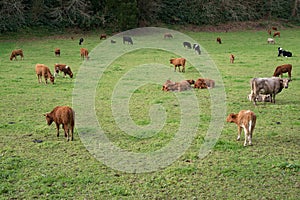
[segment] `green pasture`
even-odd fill
[[[78,77],[83,78],[79,73],[82,66],[94,64],[97,54],[92,50],[106,41],[99,41],[99,33],[64,35],[51,33],[0,36],[0,195],[0,199],[295,199],[299,199],[300,179],[300,74],[299,69],[300,61],[299,42],[300,29],[281,29],[281,38],[275,38],[276,44],[267,44],[268,35],[266,31],[213,32],[183,32],[199,43],[218,68],[222,80],[213,90],[219,90],[224,83],[226,98],[226,114],[223,119],[224,127],[214,146],[204,158],[198,158],[199,150],[204,143],[207,130],[213,117],[211,112],[212,106],[210,90],[191,90],[197,99],[199,123],[197,125],[195,135],[189,146],[182,155],[169,165],[158,170],[145,173],[130,173],[112,168],[90,153],[89,148],[81,140],[80,136],[92,131],[75,130],[74,142],[67,142],[62,133],[57,139],[55,125],[47,126],[43,114],[52,110],[55,106],[62,105],[73,106],[75,84]],[[96,85],[94,107],[97,119],[107,138],[116,146],[127,151],[138,153],[149,153],[159,150],[171,142],[181,125],[181,105],[178,99],[180,95],[187,96],[192,94],[185,92],[181,94],[162,92],[161,85],[176,73],[169,63],[169,58],[195,53],[191,50],[184,49],[181,43],[176,36],[168,42],[179,42],[177,53],[161,49],[147,48],[126,52],[112,61],[103,72]],[[160,74],[161,82],[144,84],[134,90],[128,101],[129,115],[135,124],[140,127],[151,125],[150,111],[154,105],[159,105],[158,110],[166,112],[166,118],[162,128],[148,137],[133,137],[117,125],[112,105],[112,98],[120,80],[138,66],[154,64],[165,66],[166,74]],[[259,102],[256,107],[246,98],[250,91],[249,80],[254,77],[271,77],[276,66],[287,63],[293,64],[292,77],[289,87],[276,96],[276,104]],[[236,113],[242,109],[250,109],[257,114],[257,122],[253,138],[253,146],[243,147],[244,134],[240,141],[236,141],[237,133],[236,125],[225,123],[226,115],[232,112]],[[55,79],[55,84],[39,84],[33,67],[38,63],[46,64],[53,73],[54,63],[69,64],[74,74],[73,79],[60,76]],[[198,79],[199,72],[188,59],[185,73],[179,74],[185,79]],[[24,60],[10,61],[9,57],[12,49],[22,48],[24,52]],[[292,58],[277,57],[277,50],[279,46],[294,53]],[[80,47],[88,48],[90,52],[90,60],[84,62],[80,57]],[[114,48],[126,49],[132,47],[118,40]],[[61,57],[55,57],[54,51],[58,46],[61,50]],[[229,54],[235,54],[235,64],[229,62]],[[85,39],[82,46],[77,44],[80,37]],[[222,45],[216,42],[217,36],[222,38]],[[85,81],[91,81],[92,77],[86,76]],[[36,144],[34,140],[43,140]],[[200,72],[206,69],[203,65]],[[129,79],[129,83],[137,80]],[[87,108],[91,105],[81,105]],[[89,98],[88,94],[82,98]],[[88,116],[85,121],[90,121]],[[90,114],[87,110],[86,116]]]

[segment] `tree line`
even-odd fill
[[[121,31],[133,28],[159,24],[163,23],[167,24],[184,25],[188,24],[199,25],[212,25],[234,21],[251,21],[263,19],[280,19],[289,20],[298,23],[300,22],[300,16],[299,12],[300,6],[300,0],[287,0],[283,1],[273,0],[187,0],[178,0],[106,0],[0,0],[0,32],[16,31],[22,28],[33,27],[80,28],[78,29],[89,30],[97,28],[101,28],[113,31]]]

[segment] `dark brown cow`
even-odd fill
[[[60,49],[58,48],[56,48],[54,52],[55,52],[55,56],[60,56]]]
[[[214,88],[215,86],[215,81],[210,79],[204,78],[199,78],[195,81],[194,88],[203,89],[207,89]]]
[[[81,48],[80,50],[80,54],[82,59],[86,58],[87,61],[89,58],[88,54],[89,54],[88,50],[85,48]]]
[[[54,72],[55,70],[54,76],[57,76],[59,74],[59,70],[60,71],[64,73],[64,76],[65,78],[67,73],[71,79],[73,76],[73,74],[70,67],[68,65],[64,64],[55,64],[54,67]]]
[[[289,80],[292,80],[291,76],[292,66],[291,64],[283,64],[285,65],[281,65],[277,67],[276,68],[273,75],[275,77],[279,77],[280,74],[281,77],[282,79],[283,73],[288,73]]]
[[[11,61],[14,57],[15,59],[16,60],[17,60],[17,56],[20,55],[22,60],[23,58],[24,60],[23,50],[21,49],[16,49],[18,50],[13,50],[11,54],[10,59]]]
[[[179,71],[180,72],[181,72],[180,67],[181,65],[182,67],[182,72],[185,72],[185,67],[186,59],[184,58],[174,58],[170,59],[170,64],[173,64],[174,66],[174,71],[176,71],[176,67],[178,67]]]
[[[101,34],[100,36],[100,40],[108,38],[107,37],[107,35],[105,34]]]
[[[190,83],[185,80],[180,82],[175,82],[168,80],[167,80],[163,86],[162,89],[164,91],[173,91],[177,92],[175,91],[182,92],[180,91],[190,90],[191,88]]]
[[[238,135],[237,140],[240,140],[240,137],[242,128],[244,129],[245,137],[244,146],[247,146],[247,139],[249,143],[249,145],[252,145],[252,140],[253,132],[255,127],[256,121],[256,116],[253,111],[247,110],[241,110],[238,114],[234,114],[234,113],[229,114],[226,120],[227,122],[234,123],[238,126]]]
[[[73,142],[73,136],[75,120],[75,112],[70,107],[66,106],[57,106],[49,113],[44,114],[44,115],[46,118],[47,124],[50,126],[54,120],[57,130],[57,137],[59,137],[59,127],[61,123],[64,130],[65,136],[67,139],[67,141],[72,140]]]
[[[219,37],[217,37],[217,42],[220,44],[222,44],[221,38]]]
[[[38,82],[41,83],[42,81],[42,77],[44,77],[46,85],[48,83],[47,80],[49,78],[51,83],[54,84],[54,77],[51,73],[49,69],[46,65],[42,64],[36,64],[36,67],[35,68],[38,79]]]

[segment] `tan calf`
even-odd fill
[[[38,79],[38,82],[41,83],[42,81],[42,77],[44,77],[46,85],[48,83],[47,80],[49,78],[51,83],[54,84],[54,77],[51,73],[49,69],[46,65],[42,64],[36,64],[36,67],[35,68]]]

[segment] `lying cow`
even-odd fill
[[[46,85],[48,83],[47,80],[49,78],[51,83],[54,84],[54,77],[51,73],[49,69],[46,65],[42,64],[36,64],[36,67],[35,68],[38,79],[38,82],[41,83],[42,81],[42,77],[44,77]]]
[[[260,94],[265,94],[265,95],[269,94],[271,97],[271,102],[275,103],[275,95],[281,92],[283,88],[288,88],[289,79],[282,79],[277,77],[273,77],[271,78],[254,78],[250,80],[251,90],[251,91],[250,95],[248,95],[249,100],[254,102],[255,106],[256,105],[257,99]]]
[[[80,50],[80,54],[82,59],[86,58],[87,61],[89,58],[88,54],[89,54],[88,50],[85,48],[81,48]]]
[[[236,123],[236,124],[238,128],[238,135],[237,140],[240,140],[241,133],[242,129],[243,128],[245,135],[244,146],[247,146],[247,139],[249,143],[249,145],[252,145],[252,140],[253,132],[255,127],[256,121],[256,116],[253,111],[247,110],[241,110],[239,113],[235,114],[233,113],[229,114],[226,120],[228,122],[232,123]]]
[[[268,38],[267,41],[268,44],[275,44],[275,40],[271,38]]]
[[[180,91],[190,90],[191,88],[191,87],[190,83],[185,80],[184,80],[180,82],[175,82],[168,80],[167,80],[163,86],[162,89],[164,91],[173,91],[177,92],[175,91],[182,92]]]
[[[173,64],[174,66],[174,70],[176,73],[176,67],[178,67],[179,71],[180,72],[181,72],[180,67],[181,65],[182,67],[182,72],[185,72],[185,67],[186,59],[184,58],[174,58],[170,59],[170,64]]]
[[[288,73],[289,80],[293,80],[291,78],[292,65],[290,64],[283,64],[285,65],[281,65],[277,67],[276,68],[273,75],[275,77],[279,77],[280,74],[281,77],[282,79],[283,73]]]
[[[17,60],[17,56],[19,56],[20,54],[21,59],[24,59],[23,50],[21,49],[16,49],[18,50],[13,50],[11,54],[10,59],[11,61],[14,57],[15,59],[16,60]]]
[[[67,139],[68,142],[69,140],[73,141],[73,136],[75,120],[75,114],[71,107],[65,106],[57,106],[49,113],[44,114],[44,115],[46,118],[47,124],[50,126],[54,120],[57,130],[57,137],[59,137],[59,127],[62,123],[62,126],[64,130],[65,136]]]
[[[280,47],[278,47],[278,57],[282,55],[285,57],[292,57],[292,52],[287,51]]]
[[[215,86],[215,81],[210,79],[204,78],[199,78],[195,81],[194,86],[194,88],[203,89],[207,89],[214,88]]]
[[[68,65],[64,64],[55,64],[54,67],[54,72],[55,70],[54,74],[55,78],[59,73],[59,71],[63,72],[64,74],[64,76],[65,78],[67,73],[71,79],[73,76],[73,74],[70,67]]]

